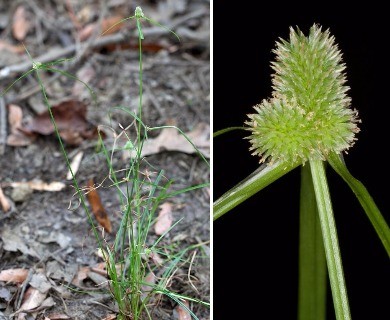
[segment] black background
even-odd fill
[[[275,58],[271,51],[279,37],[288,38],[290,26],[298,26],[306,34],[314,22],[330,30],[343,54],[353,108],[357,109],[362,122],[356,144],[345,157],[347,165],[353,175],[364,183],[388,222],[390,222],[389,185],[389,155],[390,61],[390,26],[386,9],[371,2],[362,7],[355,5],[346,9],[328,2],[314,2],[312,7],[304,7],[294,2],[289,8],[280,2],[247,2],[241,7],[221,1],[213,1],[213,131],[232,126],[242,126],[253,106],[271,95],[271,74],[270,61]],[[213,301],[214,319],[295,319],[297,314],[299,197],[300,171],[296,169],[213,223]],[[390,313],[389,304],[390,272],[388,256],[367,217],[350,189],[332,169],[328,167],[329,182],[338,232],[351,310],[353,319],[387,319]],[[213,191],[215,200],[258,167],[258,159],[248,152],[249,142],[243,139],[245,132],[234,131],[214,139],[213,164]],[[328,319],[335,319],[330,293],[328,294]]]

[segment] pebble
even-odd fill
[[[33,192],[33,190],[27,185],[21,185],[14,188],[11,193],[11,197],[14,202],[23,202],[27,200]]]

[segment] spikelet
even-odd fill
[[[312,25],[308,38],[299,30],[290,29],[290,41],[280,40],[275,48],[276,61],[272,63],[272,67],[275,72],[272,77],[273,89],[273,94],[271,98],[254,107],[256,113],[248,115],[249,119],[246,123],[251,134],[248,138],[252,145],[250,149],[253,155],[260,155],[260,163],[267,160],[305,163],[308,160],[325,160],[329,152],[341,153],[351,147],[356,139],[355,135],[359,130],[356,124],[359,122],[356,111],[350,108],[351,101],[346,92],[350,89],[346,85],[345,66],[342,62],[342,55],[329,31],[322,32],[320,26]]]

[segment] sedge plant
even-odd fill
[[[71,60],[66,58],[46,63],[41,63],[33,60],[26,48],[26,50],[32,62],[32,68],[14,81],[2,92],[3,96],[19,81],[34,72],[39,83],[44,102],[47,108],[68,169],[72,176],[74,186],[81,205],[86,213],[101,252],[105,260],[110,292],[117,303],[119,312],[118,319],[151,319],[152,315],[148,306],[152,306],[158,296],[164,295],[174,301],[189,312],[194,319],[198,319],[183,301],[198,303],[207,307],[210,303],[177,293],[168,289],[172,278],[181,264],[189,263],[187,256],[191,252],[203,252],[202,246],[207,243],[198,243],[181,249],[177,243],[167,247],[161,244],[164,238],[181,220],[177,222],[155,241],[149,240],[149,232],[156,220],[156,212],[163,201],[178,195],[208,186],[208,182],[178,190],[169,190],[174,182],[165,177],[164,170],[156,169],[141,156],[144,142],[148,137],[148,132],[165,128],[175,128],[193,147],[209,168],[209,163],[205,157],[181,129],[174,126],[149,127],[142,120],[142,74],[142,42],[144,38],[141,22],[143,20],[162,27],[171,32],[177,37],[175,33],[145,16],[141,8],[137,7],[134,15],[120,21],[135,19],[138,32],[139,56],[139,97],[137,113],[132,112],[128,107],[114,107],[131,115],[134,119],[133,123],[117,135],[112,149],[107,147],[100,132],[98,145],[107,163],[111,185],[117,189],[122,216],[119,227],[112,244],[105,239],[104,234],[95,223],[92,215],[86,202],[84,193],[71,167],[69,157],[57,127],[45,87],[40,72],[44,71],[57,72],[69,78],[83,83],[89,91],[94,101],[97,99],[94,92],[87,84],[68,72],[54,67],[63,62]],[[129,151],[131,155],[129,162],[125,169],[115,170],[113,163],[115,152],[124,150]],[[116,147],[117,138],[121,135],[126,135],[127,143],[121,148]],[[151,273],[160,275],[152,283],[146,276]],[[163,262],[154,263],[150,262],[158,255],[162,258]],[[130,128],[134,128],[135,138],[127,132]]]
[[[273,182],[297,167],[301,168],[299,269],[298,319],[325,319],[326,277],[328,272],[336,317],[339,320],[347,320],[351,317],[332,205],[325,169],[326,162],[342,177],[355,194],[376,231],[386,251],[390,256],[390,230],[385,220],[363,184],[352,176],[345,165],[342,154],[355,144],[359,121],[358,113],[351,108],[351,100],[347,93],[349,88],[346,84],[345,65],[342,61],[342,55],[328,29],[324,32],[320,26],[313,24],[307,37],[298,29],[290,28],[290,39],[277,42],[275,52],[276,60],[271,64],[274,71],[272,78],[273,88],[272,97],[254,107],[254,113],[249,115],[244,127],[238,128],[248,130],[252,154],[259,157],[262,164],[257,170],[214,202],[213,215],[215,220]],[[215,133],[215,137],[238,127],[224,129]]]

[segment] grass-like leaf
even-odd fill
[[[380,211],[374,201],[365,187],[360,181],[353,177],[339,155],[333,153],[329,155],[328,162],[332,167],[343,179],[347,183],[358,199],[369,219],[376,231],[379,237],[389,256],[390,256],[390,229]]]
[[[227,192],[214,202],[213,211],[213,219],[216,220],[226,213],[270,184],[298,166],[298,163],[292,164],[288,164],[278,161],[270,165],[266,164],[261,166],[249,176]]]
[[[231,131],[238,130],[245,130],[245,128],[243,127],[227,127],[229,128],[222,129],[217,131],[213,133],[213,138],[219,137],[218,136]]]

